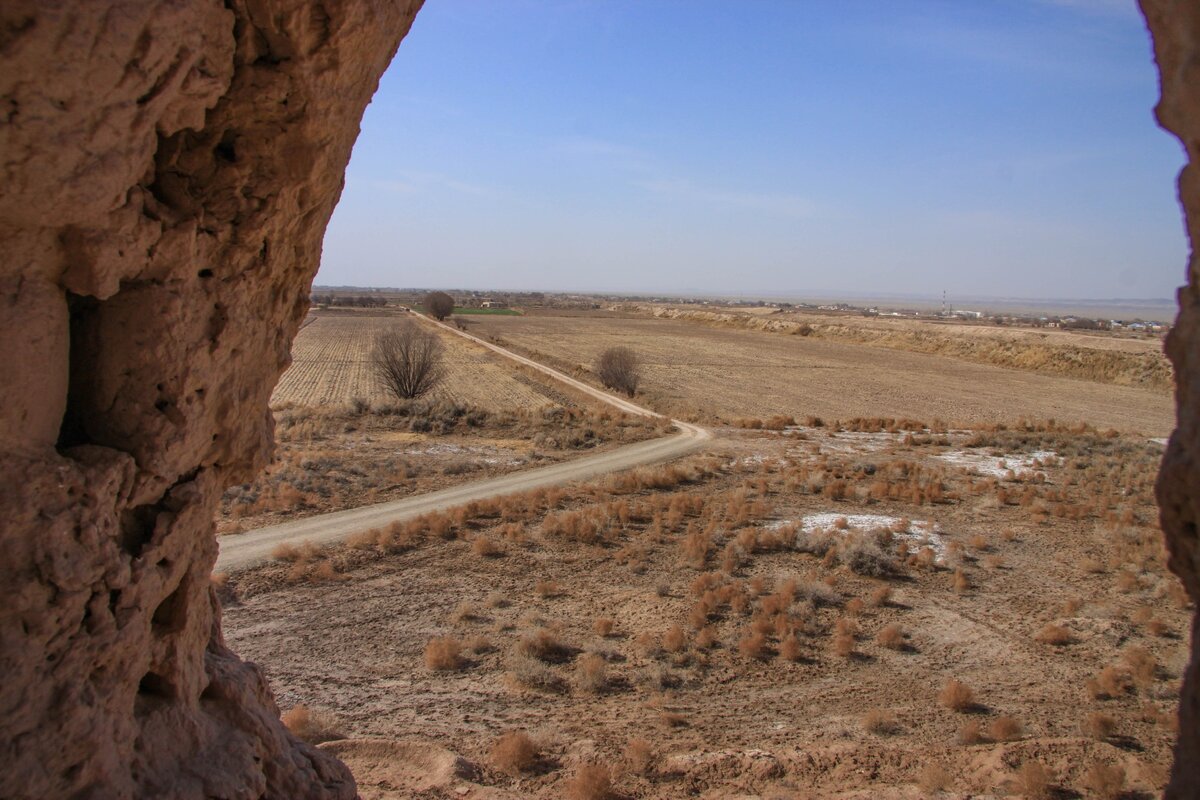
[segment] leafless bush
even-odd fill
[[[623,392],[631,397],[635,395],[641,376],[639,359],[633,351],[625,347],[614,347],[606,350],[600,355],[594,366],[594,372],[605,387]]]
[[[435,333],[418,329],[412,322],[406,322],[398,327],[380,334],[376,340],[372,360],[373,371],[386,390],[401,401],[419,398],[427,394],[441,382],[445,375],[442,343]]]

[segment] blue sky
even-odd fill
[[[340,201],[326,237],[319,284],[817,296],[848,292],[1024,297],[1169,298],[1183,281],[1187,250],[1174,188],[1182,148],[1153,123],[1157,84],[1148,35],[1132,0],[845,0],[841,2],[744,0],[428,0],[367,110]]]

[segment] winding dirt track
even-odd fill
[[[668,437],[642,442],[563,463],[522,471],[399,500],[319,515],[220,538],[216,570],[227,571],[242,569],[269,559],[274,548],[281,544],[326,544],[340,541],[357,532],[491,497],[592,478],[604,474],[674,459],[696,449],[713,436],[707,429],[677,420],[672,420],[679,433]],[[654,417],[662,416],[632,402],[601,391],[563,373],[474,336],[414,313],[418,318],[555,379],[629,414]]]

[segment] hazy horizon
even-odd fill
[[[1184,157],[1177,142],[1153,123],[1157,80],[1144,23],[1132,2],[1113,0],[1010,0],[982,7],[924,0],[899,6],[859,1],[834,8],[763,2],[731,9],[723,4],[632,3],[438,0],[422,10],[367,112],[342,199],[327,234],[318,285],[485,286],[496,290],[713,296],[951,296],[1029,301],[1044,298],[1170,302],[1184,278],[1188,250],[1173,184]]]

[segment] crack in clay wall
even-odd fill
[[[288,734],[261,673],[226,649],[209,577],[216,553],[212,511],[224,487],[253,475],[271,453],[269,395],[288,358],[363,109],[420,6],[420,0],[112,0],[7,0],[0,10],[0,382],[0,671],[0,797],[351,798],[354,782],[343,764]],[[1168,349],[1178,375],[1179,428],[1170,443],[1158,489],[1172,560],[1193,598],[1199,597],[1196,485],[1200,482],[1200,325],[1197,264],[1194,255]],[[1200,6],[1179,0],[1142,0],[1162,74],[1161,123],[1184,141],[1190,160],[1179,181],[1192,243],[1200,237]],[[1171,793],[1180,798],[1200,795],[1196,642],[1194,636]]]

